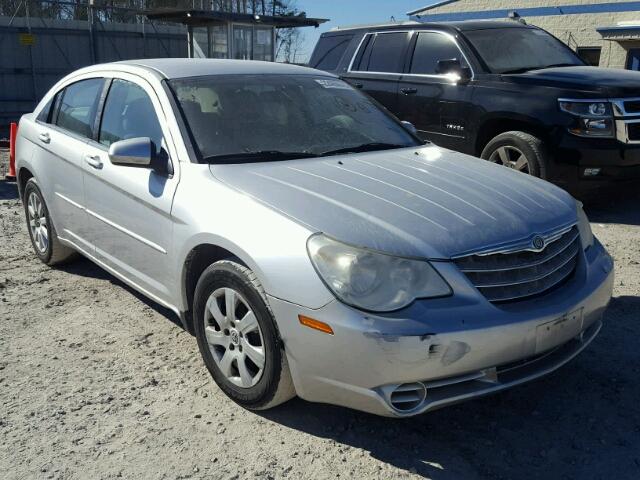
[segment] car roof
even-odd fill
[[[332,75],[309,68],[295,65],[271,62],[242,60],[210,59],[176,58],[161,58],[157,59],[148,59],[130,60],[96,65],[88,68],[93,71],[97,70],[122,69],[126,70],[137,69],[144,69],[163,79],[173,79],[214,75],[243,74],[270,74],[309,75]]]
[[[360,31],[401,30],[439,29],[453,31],[466,31],[505,28],[535,28],[517,21],[501,20],[469,20],[471,21],[441,22],[417,22],[413,21],[375,24],[367,25],[357,25],[346,27],[337,27],[326,33],[322,36],[344,34],[345,32]]]

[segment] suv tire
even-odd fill
[[[509,131],[498,135],[491,140],[484,148],[481,154],[481,158],[541,178],[545,179],[547,174],[548,156],[547,152],[541,139],[531,134],[520,131]]]
[[[282,342],[272,313],[268,305],[264,291],[255,274],[243,265],[231,260],[223,260],[210,265],[202,274],[197,284],[194,297],[194,328],[200,351],[206,365],[216,383],[229,398],[247,409],[260,410],[271,408],[294,397],[295,393]],[[235,306],[233,312],[229,315],[229,305]]]
[[[30,178],[27,182],[24,190],[23,201],[25,212],[26,221],[32,245],[37,257],[44,263],[50,266],[63,263],[75,258],[78,255],[76,251],[60,242],[50,215],[42,194],[34,178]]]

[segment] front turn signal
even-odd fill
[[[321,321],[308,317],[302,315],[298,315],[299,320],[300,324],[308,327],[322,332],[331,335],[335,335],[331,326]]]

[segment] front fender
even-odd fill
[[[237,257],[255,273],[268,295],[314,309],[324,306],[334,298],[319,278],[307,254],[306,243],[309,236],[314,232],[251,198],[224,185],[212,176],[207,165],[184,164],[184,174],[175,196],[173,210],[176,252],[174,274],[176,285],[183,285],[185,262],[190,252],[199,245],[208,244],[223,248]],[[189,309],[184,288],[180,288],[180,294],[176,301],[182,311]]]

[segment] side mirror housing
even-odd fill
[[[115,165],[135,167],[151,167],[155,156],[155,146],[152,140],[147,137],[138,137],[115,142],[110,145],[108,155],[111,163]]]
[[[413,135],[417,136],[417,130],[416,128],[411,122],[407,121],[401,121],[402,126]]]
[[[459,59],[444,59],[437,62],[436,72],[439,74],[453,74],[458,76],[460,82],[466,82],[470,80],[472,75],[470,68],[466,65],[462,65]]]

